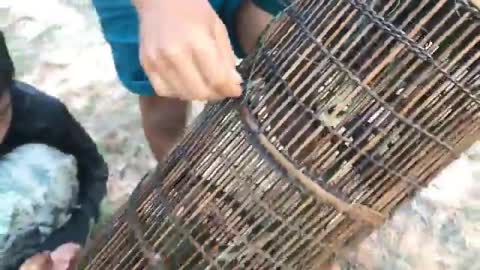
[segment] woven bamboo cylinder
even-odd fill
[[[480,11],[469,2],[457,0],[371,0],[300,0],[289,3],[284,13],[275,20],[266,32],[256,53],[244,60],[239,69],[247,82],[242,99],[210,104],[195,122],[190,131],[172,153],[165,165],[140,184],[128,203],[86,250],[82,265],[86,269],[198,269],[318,269],[336,256],[342,256],[343,247],[356,244],[386,221],[399,205],[407,201],[480,137],[480,64]]]

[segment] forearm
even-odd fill
[[[243,50],[248,54],[253,52],[257,45],[259,39],[261,35],[273,18],[273,16],[277,15],[284,7],[279,0],[245,0],[244,2],[237,12],[235,19],[235,25],[238,41]]]
[[[253,52],[257,44],[259,38],[262,33],[272,19],[272,15],[268,13],[261,9],[257,6],[250,0],[244,2],[239,9],[236,15],[235,25],[238,41],[245,53],[249,54]]]

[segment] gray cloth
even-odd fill
[[[62,226],[69,220],[72,209],[76,207],[79,189],[79,183],[77,179],[77,165],[74,157],[63,153],[51,147],[40,144],[29,144],[17,148],[10,153],[0,158],[0,269],[7,268],[22,258],[32,255],[35,251],[34,247],[44,241],[54,231]]]

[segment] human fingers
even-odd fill
[[[53,262],[50,256],[50,252],[43,252],[33,256],[28,259],[21,265],[20,270],[53,270]]]
[[[163,62],[161,58],[163,53],[162,49],[157,48],[154,44],[147,44],[143,41],[140,50],[140,62],[155,92],[158,96],[167,97],[171,97],[175,96],[174,87],[172,83],[175,79],[173,74]]]
[[[214,31],[214,37],[216,42],[217,52],[219,57],[226,67],[225,71],[226,73],[226,77],[230,77],[232,82],[234,82],[233,88],[229,86],[228,79],[224,80],[220,84],[220,85],[224,84],[226,88],[220,86],[219,90],[233,91],[236,97],[237,96],[241,95],[241,89],[240,85],[242,81],[240,74],[236,71],[236,58],[225,26],[220,20],[215,24]]]
[[[214,28],[213,36],[216,41],[217,49],[221,59],[226,62],[225,64],[234,68],[236,65],[236,58],[232,46],[228,32],[225,26],[221,20],[217,20],[217,23],[215,23]]]
[[[73,243],[68,243],[60,246],[54,251],[52,252],[51,256],[53,263],[53,270],[68,270],[75,269],[78,257],[81,249],[80,245]]]
[[[240,87],[241,79],[236,73],[234,63],[232,60],[225,59],[223,53],[219,52],[220,47],[217,43],[219,42],[214,37],[206,36],[204,41],[198,44],[204,44],[203,46],[197,45],[194,51],[194,56],[195,62],[209,88],[220,96],[223,97],[236,97],[240,95],[241,91]]]
[[[208,57],[214,55],[210,52],[212,48],[208,48],[209,45],[201,35],[191,37],[198,41],[190,43],[188,52],[179,53],[175,55],[169,55],[164,58],[175,73],[181,89],[183,99],[192,100],[212,100],[221,99],[222,97],[216,93],[209,83],[215,75],[215,70],[212,70],[216,59]],[[201,54],[205,56],[203,65],[199,65],[195,59],[198,59],[193,55],[197,55]]]

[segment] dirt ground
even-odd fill
[[[154,164],[142,132],[136,97],[128,93],[117,81],[109,50],[101,35],[95,15],[88,0],[0,0],[0,28],[5,32],[18,69],[17,78],[33,84],[52,95],[57,96],[68,105],[71,111],[96,140],[110,167],[110,174],[108,200],[111,206],[117,206],[123,202],[137,182]],[[410,204],[402,208],[384,227],[369,238],[354,254],[352,263],[341,263],[341,269],[433,269],[457,269],[461,270],[480,269],[480,183],[480,145],[477,145],[466,155],[446,169],[431,186],[423,192]],[[197,111],[202,107],[196,106]]]

